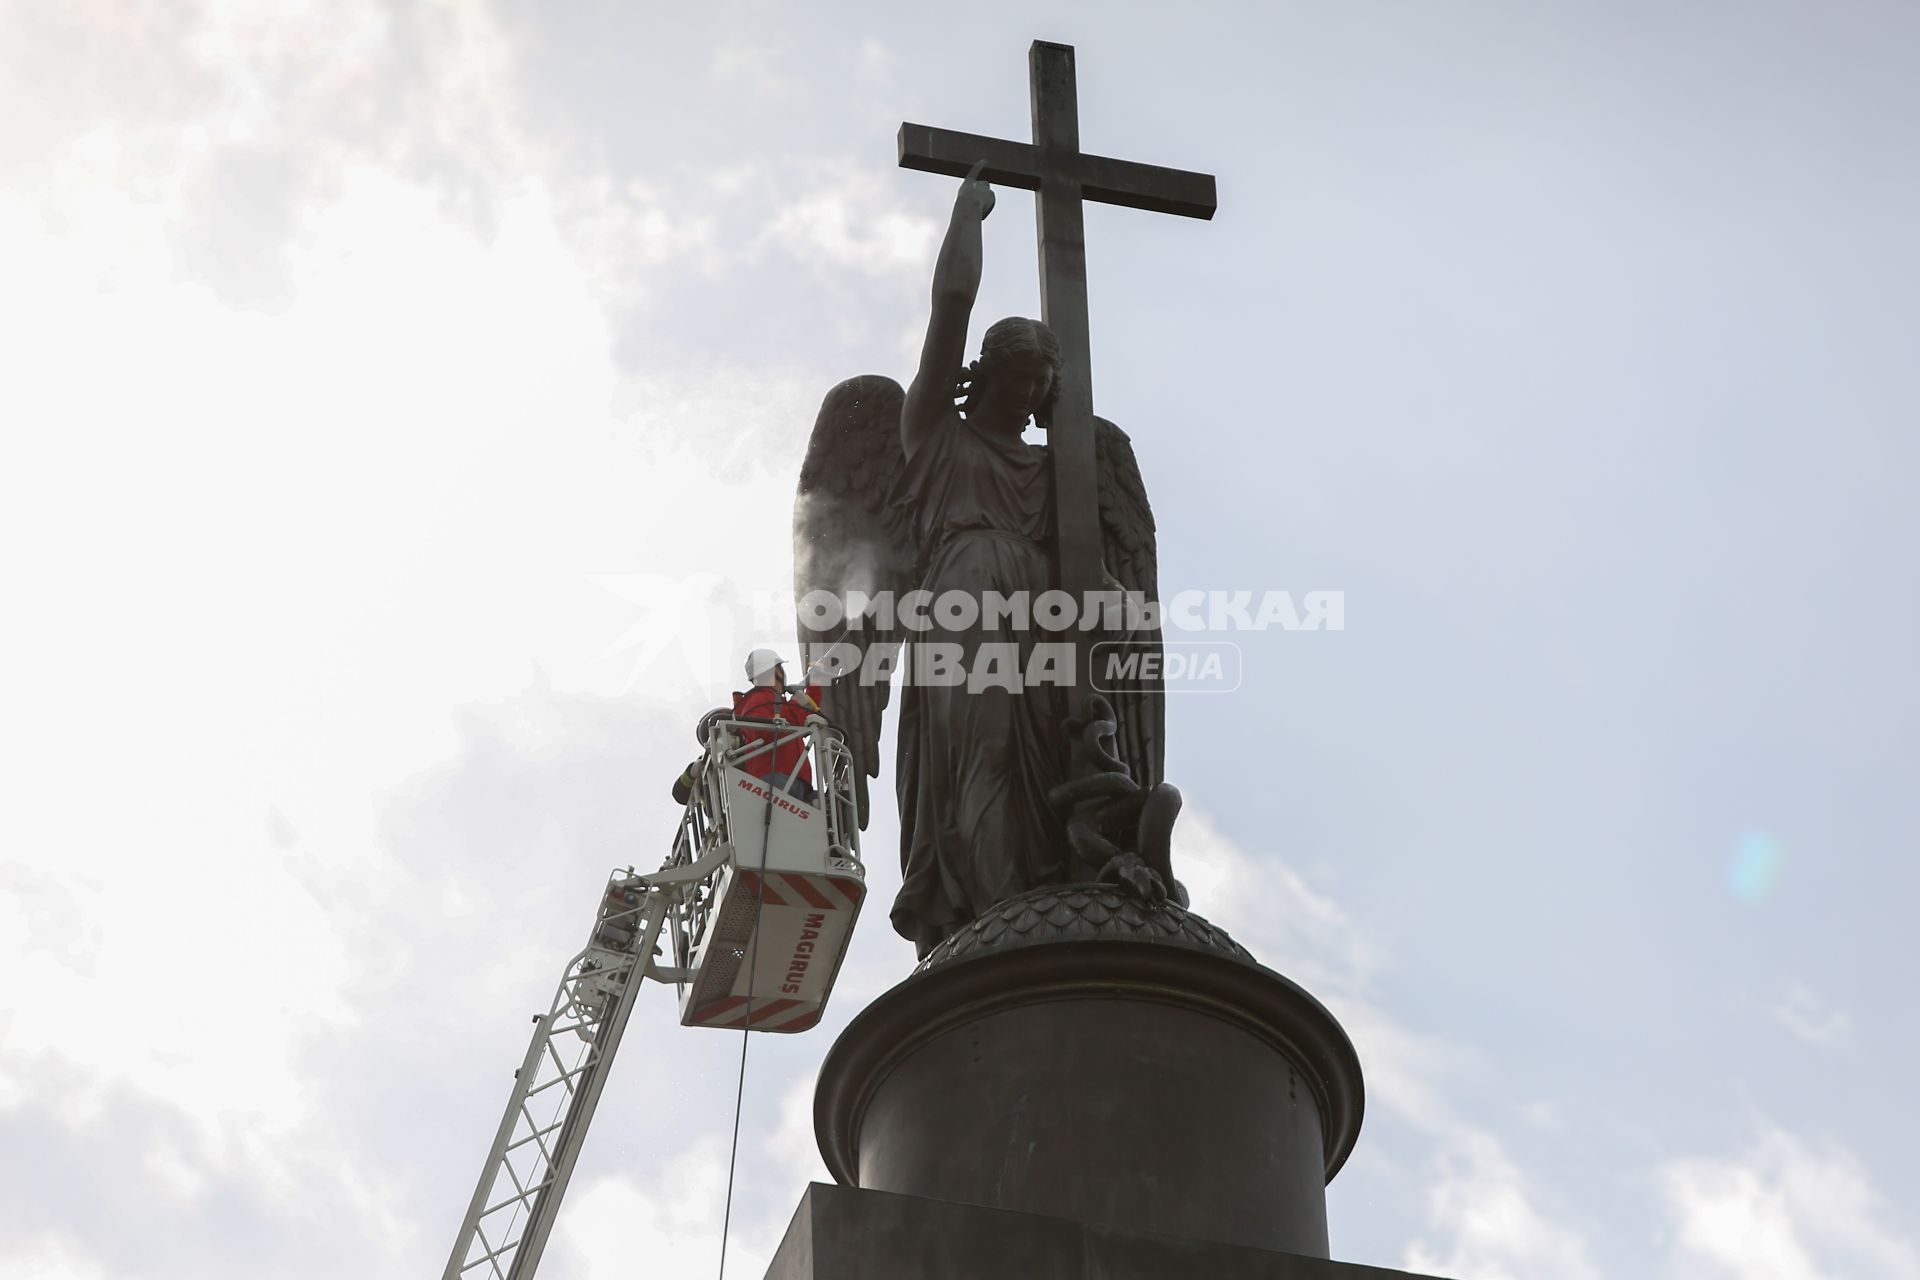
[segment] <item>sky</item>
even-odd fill
[[[1354,0],[1338,5],[592,3],[0,3],[0,549],[10,596],[0,847],[0,1273],[39,1279],[433,1274],[443,1264],[527,1041],[613,867],[657,865],[677,819],[667,789],[751,644],[791,644],[791,621],[755,601],[786,584],[793,479],[821,396],[848,375],[910,376],[952,182],[894,167],[901,120],[1023,138],[1029,41],[1075,44],[1086,149],[1217,174],[1221,210],[1210,224],[1097,206],[1086,213],[1096,409],[1130,431],[1157,517],[1162,590],[1343,592],[1343,629],[1239,633],[1240,690],[1170,698],[1167,774],[1187,796],[1175,856],[1196,908],[1337,1013],[1367,1070],[1366,1126],[1327,1199],[1335,1257],[1474,1280],[1920,1279],[1920,1121],[1911,1102],[1915,783],[1920,275],[1920,14],[1904,3]],[[643,991],[541,1272],[554,1280],[717,1269],[739,1039],[678,1026],[668,988]],[[749,1046],[727,1274],[760,1275],[818,1161],[809,1116],[814,1071],[841,1026],[913,964],[884,917],[899,877],[886,779],[865,844],[872,897],[822,1027]],[[975,325],[1038,309],[1028,195],[1002,191]]]

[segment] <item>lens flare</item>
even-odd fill
[[[1755,830],[1745,833],[1738,841],[1728,864],[1727,873],[1728,886],[1736,898],[1748,902],[1757,902],[1771,892],[1779,876],[1783,859],[1778,843],[1770,833]]]

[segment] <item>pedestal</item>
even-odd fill
[[[1262,966],[1208,922],[1171,904],[1148,906],[1107,886],[1072,886],[1028,894],[1003,904],[935,951],[914,975],[876,1000],[841,1035],[823,1065],[816,1095],[815,1130],[828,1168],[841,1185],[939,1203],[1035,1215],[1087,1229],[1109,1228],[1320,1259],[1328,1257],[1324,1188],[1353,1146],[1362,1114],[1362,1075],[1351,1044],[1332,1016],[1300,987]]]

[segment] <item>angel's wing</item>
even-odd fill
[[[899,428],[904,392],[898,383],[882,375],[865,375],[840,383],[823,399],[802,466],[794,516],[794,554],[798,636],[807,661],[831,651],[844,673],[825,690],[822,707],[830,723],[840,730],[854,758],[860,826],[865,827],[868,815],[868,779],[878,775],[881,723],[890,695],[890,682],[875,670],[888,670],[901,639],[897,628],[879,630],[870,612],[853,617],[848,608],[850,595],[892,593],[896,598],[913,588],[916,551],[911,515],[889,502],[905,461]],[[815,626],[806,603],[809,593],[825,591],[838,599],[842,621],[833,626]]]
[[[1138,593],[1145,601],[1158,603],[1155,525],[1129,437],[1112,422],[1096,417],[1096,455],[1104,564],[1107,571],[1128,594]],[[1164,682],[1157,678],[1121,683],[1110,696],[1117,716],[1116,751],[1129,767],[1133,780],[1147,789],[1164,780]],[[1158,628],[1129,636],[1129,642],[1156,655],[1151,669],[1160,670],[1161,634]]]

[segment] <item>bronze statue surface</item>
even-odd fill
[[[823,699],[828,718],[846,737],[859,768],[862,825],[895,663],[904,669],[896,777],[904,882],[891,919],[922,956],[994,905],[1038,887],[1104,879],[1156,899],[1173,886],[1167,845],[1180,797],[1164,780],[1164,689],[1158,674],[1101,682],[1091,666],[1103,643],[1160,655],[1155,525],[1127,434],[1092,414],[1079,202],[1090,198],[1201,217],[1212,215],[1212,178],[1078,154],[1070,48],[1040,44],[1034,48],[1034,145],[902,126],[901,164],[963,176],[933,274],[930,317],[918,366],[907,388],[880,374],[846,380],[826,395],[808,444],[795,511],[795,581],[801,642],[811,655],[834,654],[841,672]],[[982,173],[1036,189],[1044,321],[1013,317],[989,325],[972,363],[964,346],[982,275],[982,227],[997,199]],[[1043,608],[1049,596],[1067,601],[1067,623]],[[1048,435],[1044,446],[1024,437],[1030,422]],[[825,597],[838,606],[823,613],[807,603]]]
[[[980,223],[994,203],[987,185],[971,178],[962,185],[935,274],[933,312],[919,370],[908,390],[877,374],[843,382],[825,397],[803,466],[796,515],[796,592],[825,591],[857,604],[854,592],[928,595],[1035,600],[1058,586],[1052,461],[1048,448],[1022,439],[1029,421],[1045,430],[1060,369],[1059,343],[1040,321],[1011,317],[988,327],[978,359],[963,366],[963,343],[981,272]],[[865,653],[868,646],[953,646],[969,678],[959,683],[930,683],[907,652],[896,778],[905,883],[893,910],[894,926],[923,953],[997,901],[1102,870],[1074,868],[1061,790],[1072,779],[1071,685],[1044,680],[1048,644],[1072,653],[1078,630],[1059,633],[981,608],[970,621],[932,608],[925,630],[860,624],[801,629],[812,649],[851,641],[860,647],[863,671],[848,670],[825,695],[828,718],[844,732],[867,776],[877,776],[879,727],[890,691]],[[1120,428],[1099,420],[1100,517],[1109,590],[1157,601],[1153,520],[1131,448]],[[1150,789],[1161,780],[1163,707],[1159,688],[1145,687],[1114,697],[1116,746],[1135,787]]]

